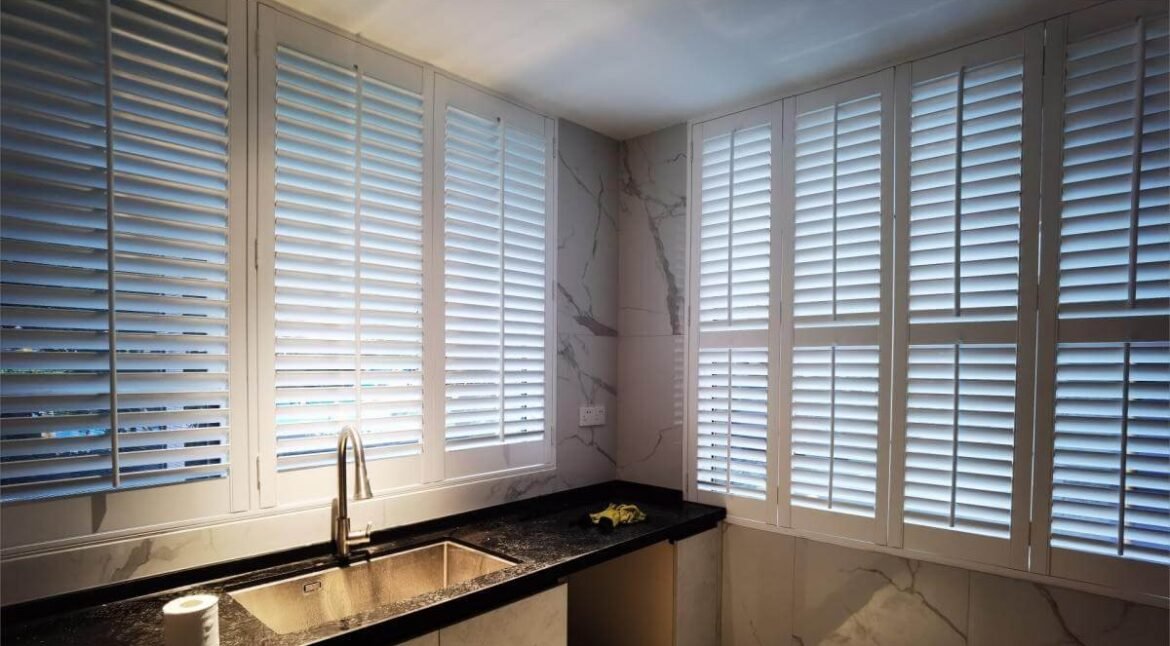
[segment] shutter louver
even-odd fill
[[[874,95],[797,115],[795,138],[795,236],[793,312],[796,327],[843,322],[877,324],[879,311],[881,256],[881,95]]]
[[[879,384],[879,352],[877,347],[851,347],[797,348],[793,350],[792,409],[792,504],[815,509],[820,509],[874,517],[877,485]]]
[[[700,281],[700,331],[767,329],[768,304],[771,197],[771,129],[765,125],[745,129],[707,140],[703,145]]]
[[[349,423],[362,432],[368,460],[420,452],[422,404],[422,236],[423,108],[422,97],[365,75],[361,70],[339,66],[284,46],[276,47],[276,433],[278,470],[325,465],[335,458],[337,433]]]
[[[1009,537],[1012,502],[1012,470],[1014,439],[1016,359],[1014,345],[954,345],[910,346],[906,421],[905,514],[906,522],[1003,538]]]
[[[768,348],[704,349],[699,350],[697,397],[697,480],[701,490],[759,499],[766,498],[767,470],[767,438]]]
[[[702,144],[700,186],[698,307],[699,333],[696,402],[696,479],[699,490],[760,500],[767,499],[768,465],[768,389],[769,377],[767,337],[770,303],[772,131],[769,123],[737,129],[705,139]]]
[[[444,221],[446,437],[447,449],[468,449],[503,443],[542,440],[545,432],[545,368],[546,326],[545,322],[546,144],[544,137],[448,105],[445,115]]]
[[[1165,313],[1170,311],[1170,125],[1170,102],[1168,84],[1167,20],[1163,18],[1145,25],[1106,32],[1068,45],[1066,62],[1059,306],[1060,316],[1102,316],[1130,313]]]
[[[1163,343],[1126,343],[1082,344],[1060,344],[1057,349],[1055,435],[1051,533],[1054,547],[1170,564],[1170,389],[1166,384],[1170,369],[1170,345]]]
[[[911,92],[910,186],[910,282],[909,305],[912,322],[976,317],[1014,320],[1018,296],[1022,114],[1023,110],[1023,58],[1015,58],[916,83]]]
[[[228,386],[227,29],[222,23],[152,0],[60,4],[20,0],[3,5],[3,392],[3,499],[63,496],[113,487],[145,486],[227,476],[228,455]],[[107,28],[112,48],[104,49]]]

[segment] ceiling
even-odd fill
[[[620,140],[703,115],[877,69],[891,63],[958,45],[1092,4],[1096,0],[282,0],[301,11],[393,49],[503,93],[550,114],[564,117]]]

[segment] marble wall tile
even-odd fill
[[[630,393],[619,399],[618,429],[618,475],[623,479],[678,489],[683,489],[683,407],[685,388],[685,348],[683,342],[686,281],[686,227],[687,129],[685,123],[621,143],[620,158],[618,329],[620,334],[618,377],[619,390]]]
[[[1122,645],[1127,646],[1163,646],[1170,643],[1170,614],[1167,610],[1038,583],[979,573],[971,573],[970,644],[981,646],[1055,646],[1059,645],[1090,646]]]
[[[562,333],[558,337],[557,409],[557,475],[564,485],[573,487],[613,479],[616,474],[616,425],[614,415],[617,410],[616,363],[618,339],[591,335]],[[583,428],[579,427],[579,407],[585,405],[604,405],[608,412],[605,425]]]
[[[768,646],[790,643],[793,632],[793,590],[795,539],[790,536],[724,523],[721,608],[722,642],[723,646]]]
[[[808,646],[816,644],[929,644],[940,646],[966,643],[969,572],[962,569],[931,564],[878,553],[850,549],[800,538],[796,545],[794,604],[794,642]]]
[[[685,123],[621,143],[620,153],[621,175],[621,193],[619,222],[620,248],[619,329],[623,335],[643,335],[682,334],[686,285],[685,250],[686,228],[687,131]]]
[[[617,225],[618,201],[618,142],[571,122],[560,120],[558,138],[557,383],[557,470],[554,483],[562,487],[582,486],[616,477],[617,377],[618,264]],[[580,405],[605,405],[608,422],[603,426],[584,428],[578,426]]]
[[[669,488],[682,489],[683,424],[685,347],[681,336],[620,337],[618,343],[618,388],[622,394],[617,403],[618,422],[617,449],[619,478]]]
[[[618,314],[617,278],[618,274],[618,142],[568,121],[562,119],[559,123],[558,160],[558,234],[557,293],[558,325],[561,332],[599,336],[617,336]]]

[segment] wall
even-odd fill
[[[1165,645],[1170,639],[1170,614],[1167,610],[1047,585],[822,543],[725,523],[722,604],[722,643],[727,646],[843,644],[906,644],[1006,646],[1073,644],[1083,646],[1114,644],[1130,646]]]
[[[557,468],[521,476],[446,487],[436,490],[381,498],[351,505],[355,527],[372,521],[376,529],[395,526],[615,478],[616,472],[613,416],[607,425],[584,430],[577,427],[579,405],[598,402],[614,412],[616,404],[617,232],[614,215],[617,211],[618,142],[564,120],[559,125],[558,211],[557,430]],[[99,543],[74,542],[5,550],[0,561],[0,600],[4,605],[34,598],[330,540],[330,509],[317,508],[215,519],[197,527],[159,528],[110,537]],[[93,506],[100,506],[100,496],[94,496]]]
[[[621,145],[621,191],[618,222],[619,235],[618,344],[618,387],[622,394],[618,404],[617,472],[621,479],[683,490],[682,464],[684,431],[683,420],[685,346],[683,340],[686,285],[686,228],[687,125],[680,124],[625,142]]]

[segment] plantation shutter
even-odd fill
[[[230,432],[229,357],[236,353],[229,340],[229,278],[228,58],[226,23],[155,0],[61,3],[15,0],[4,3],[2,68],[3,116],[3,369],[2,499],[7,500],[50,497],[104,490],[227,478]]]
[[[772,181],[774,136],[778,136],[777,123],[761,108],[733,118],[700,125],[696,132],[696,184],[699,188],[696,213],[697,303],[693,313],[697,319],[698,341],[695,359],[695,484],[700,492],[763,502],[773,498],[769,467],[770,401],[770,338],[772,274]]]
[[[341,65],[283,44],[275,51],[275,430],[277,469],[285,470],[331,464],[335,459],[338,432],[351,424],[362,433],[367,460],[419,454],[422,438],[423,99],[419,93],[382,81],[360,64]]]
[[[889,310],[881,308],[890,259],[885,244],[892,239],[890,163],[884,150],[891,141],[884,115],[890,111],[893,73],[889,71],[790,99],[794,119],[785,143],[785,154],[792,160],[791,239],[791,296],[782,303],[781,323],[784,333],[782,361],[790,375],[786,401],[788,433],[791,439],[790,485],[791,525],[829,533],[884,542],[884,530],[879,532],[878,501],[884,498],[886,418],[881,403],[887,392],[884,375],[888,361]]]
[[[902,479],[903,534],[906,547],[955,554],[1003,565],[1026,563],[1027,458],[1029,434],[1033,289],[1029,269],[1036,239],[1034,170],[1039,160],[1031,152],[1039,120],[1039,31],[1034,28],[909,65],[909,105],[905,237],[906,283],[900,314],[907,323],[908,348],[903,348],[901,383],[894,391],[907,393],[899,411],[904,426]]]
[[[1044,224],[1060,234],[1045,251],[1046,269],[1055,277],[1056,289],[1044,295],[1054,333],[1047,335],[1039,356],[1052,384],[1038,403],[1041,458],[1051,467],[1051,502],[1045,501],[1038,514],[1048,512],[1049,534],[1038,539],[1047,542],[1051,574],[1107,581],[1122,577],[1153,592],[1164,589],[1165,568],[1170,562],[1170,87],[1170,47],[1166,14],[1144,15],[1124,3],[1110,9],[1084,12],[1050,24],[1055,55],[1049,73],[1062,81],[1048,109],[1055,125],[1050,145],[1062,159],[1058,186],[1054,181]]]
[[[549,424],[548,318],[549,168],[551,145],[546,119],[442,78],[444,96],[439,102],[443,110],[442,222],[444,293],[444,404],[448,475],[542,462]]]

